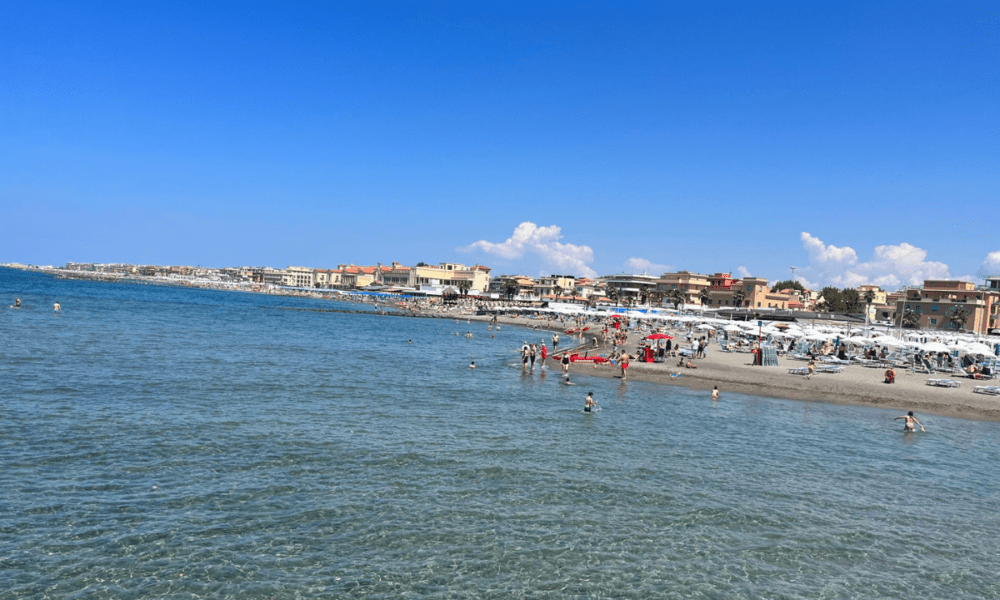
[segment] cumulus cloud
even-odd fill
[[[594,260],[594,252],[589,246],[564,243],[559,241],[562,237],[561,228],[555,225],[543,227],[531,222],[523,222],[516,227],[511,237],[503,242],[497,243],[481,240],[458,250],[466,252],[481,252],[507,260],[514,260],[530,257],[540,261],[545,266],[555,267],[561,272],[589,277],[596,277],[596,272],[589,266]]]
[[[978,272],[979,278],[994,276],[1000,276],[1000,251],[996,251],[988,254],[984,260]]]
[[[744,278],[751,276],[751,272],[746,267],[741,265],[736,270],[739,277]]]
[[[806,232],[802,232],[800,237],[803,243],[803,246],[809,255],[811,261],[824,264],[835,263],[851,265],[858,263],[857,253],[851,247],[839,247],[824,244],[820,239],[813,236]]]
[[[658,276],[667,272],[673,271],[674,267],[670,265],[654,263],[644,258],[639,258],[631,257],[624,264],[626,271],[635,274],[645,273],[645,274]]]
[[[893,289],[903,284],[914,285],[920,284],[926,279],[950,279],[949,267],[945,263],[927,260],[927,251],[905,242],[897,245],[881,245],[874,248],[872,260],[859,263],[857,252],[852,248],[829,245],[806,232],[802,232],[801,239],[810,261],[809,266],[801,269],[801,281],[814,280],[823,285],[833,285],[839,287],[854,287],[864,284],[875,284],[888,289]]]

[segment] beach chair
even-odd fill
[[[974,386],[973,393],[988,394],[986,395],[1000,396],[1000,386]]]
[[[798,375],[809,375],[809,369],[806,367],[796,367],[794,368],[790,368],[788,372],[789,374]]]
[[[719,344],[722,350],[726,352],[733,352],[733,351],[729,346],[728,341],[723,339],[719,339]]]
[[[820,365],[816,367],[816,373],[838,374],[844,372],[844,366],[838,365]]]
[[[950,379],[939,379],[934,378],[926,380],[926,385],[938,387],[957,388],[961,386],[960,382]]]

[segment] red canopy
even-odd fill
[[[645,339],[655,340],[664,339],[675,339],[671,336],[666,334],[659,333],[655,333],[650,335]]]

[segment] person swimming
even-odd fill
[[[913,411],[909,411],[907,415],[902,416],[894,418],[893,420],[904,420],[904,432],[914,432],[915,430],[914,424],[921,427],[921,431],[925,432],[926,431],[921,423],[915,417]]]
[[[472,361],[469,366],[470,369],[475,369],[476,367],[476,365],[474,361]]]

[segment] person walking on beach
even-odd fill
[[[915,417],[913,411],[909,411],[907,415],[902,416],[894,418],[893,420],[904,420],[904,432],[914,432],[915,430],[914,424],[920,426],[922,433],[926,431],[923,426]]]
[[[587,412],[592,412],[592,409],[597,406],[597,402],[593,398],[593,393],[592,391],[587,394],[584,411]]]
[[[627,371],[629,367],[629,355],[625,353],[622,357],[620,364],[622,375],[621,379],[624,381],[627,379]]]
[[[568,378],[568,375],[570,363],[570,358],[568,353],[564,352],[561,359],[562,371],[564,375]]]

